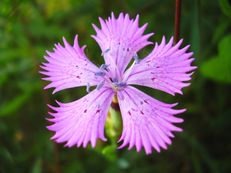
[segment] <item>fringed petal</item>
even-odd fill
[[[148,24],[146,24],[141,27],[140,28],[138,24],[139,20],[139,15],[136,16],[135,20],[129,18],[129,15],[127,14],[120,13],[119,17],[115,18],[113,12],[111,16],[106,20],[99,18],[101,29],[93,24],[96,34],[92,36],[100,46],[106,64],[110,64],[109,68],[114,71],[117,70],[122,74],[125,69],[133,56],[136,56],[137,52],[144,47],[152,43],[147,40],[153,35],[153,33],[145,35],[143,34]]]
[[[134,65],[133,69],[128,78],[127,83],[130,84],[141,85],[150,87],[156,89],[158,89],[173,95],[176,93],[182,94],[182,88],[190,85],[189,80],[191,79],[192,71],[196,69],[196,67],[191,65],[195,58],[191,58],[193,54],[192,52],[187,53],[189,46],[187,46],[181,49],[179,48],[182,43],[182,39],[175,45],[173,45],[173,39],[172,37],[168,43],[165,42],[165,38],[164,36],[160,45],[156,44],[152,52],[145,58],[138,63]]]
[[[101,79],[94,75],[100,69],[93,64],[89,61],[84,52],[85,45],[80,49],[78,42],[78,37],[76,36],[74,41],[74,45],[72,47],[63,37],[64,47],[60,44],[56,44],[53,52],[47,51],[47,56],[43,57],[48,61],[40,66],[44,71],[40,71],[40,73],[47,76],[47,77],[41,79],[46,80],[52,82],[44,88],[46,89],[51,88],[55,88],[54,93],[64,89],[81,86],[85,86],[89,83],[92,86],[97,85]]]
[[[94,90],[84,97],[76,101],[69,103],[58,103],[59,107],[50,106],[56,113],[49,113],[53,118],[47,119],[54,124],[47,127],[50,130],[56,132],[52,139],[59,143],[67,142],[65,146],[70,147],[75,146],[80,147],[81,145],[85,148],[90,141],[93,148],[95,147],[97,139],[99,138],[104,141],[106,141],[104,134],[104,126],[109,107],[111,103],[113,95],[114,95],[113,91],[109,88],[102,88],[99,90]]]
[[[177,110],[171,108],[177,104],[168,104],[158,101],[135,88],[130,86],[125,89],[118,92],[118,100],[120,108],[122,114],[123,126],[123,131],[121,137],[119,141],[123,141],[120,149],[128,145],[130,149],[136,147],[138,153],[144,147],[146,154],[151,154],[154,148],[158,153],[162,149],[160,148],[167,149],[167,146],[171,144],[171,140],[174,136],[172,132],[175,131],[182,131],[182,129],[172,124],[175,123],[180,123],[184,120],[173,115],[179,114],[185,111],[185,109]]]

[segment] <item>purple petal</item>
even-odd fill
[[[179,123],[183,122],[183,119],[173,116],[185,111],[185,109],[179,110],[175,110],[171,108],[177,104],[168,104],[158,101],[135,88],[130,86],[118,92],[118,97],[119,105],[121,110],[123,122],[123,131],[119,141],[123,141],[121,146],[119,148],[126,147],[124,146],[129,145],[129,149],[135,146],[138,152],[144,147],[146,153],[150,154],[154,148],[158,153],[162,149],[160,148],[167,149],[167,145],[171,145],[171,138],[174,137],[172,133],[174,131],[182,131],[182,129],[175,126],[173,123]]]
[[[110,64],[109,68],[115,72],[115,70],[119,71],[121,73],[123,72],[132,58],[139,50],[148,45],[152,43],[147,40],[154,34],[151,34],[144,35],[144,31],[147,26],[147,23],[140,28],[138,24],[139,18],[138,14],[135,20],[129,18],[129,15],[121,13],[117,19],[115,18],[112,12],[112,16],[107,19],[109,20],[104,20],[99,17],[101,29],[94,25],[93,26],[96,32],[96,35],[92,36],[100,46],[106,64]],[[116,67],[117,69],[112,69]]]
[[[176,93],[182,94],[182,89],[191,83],[185,83],[190,80],[192,73],[189,73],[197,68],[191,65],[195,58],[191,58],[193,54],[191,52],[189,53],[185,52],[188,50],[189,46],[179,49],[179,48],[182,43],[182,39],[175,45],[173,45],[173,37],[167,44],[164,36],[160,45],[156,44],[152,52],[145,58],[133,67],[132,72],[129,72],[129,76],[127,82],[129,84],[133,84],[147,86],[156,89],[158,89],[173,95]]]
[[[85,86],[88,82],[92,86],[97,85],[100,79],[95,76],[95,72],[99,70],[96,66],[89,61],[84,52],[84,46],[80,49],[78,42],[78,38],[76,35],[74,42],[74,46],[71,46],[63,37],[64,47],[60,44],[55,44],[54,52],[47,52],[48,56],[43,57],[48,61],[41,66],[40,66],[44,71],[39,72],[47,77],[41,79],[46,80],[52,82],[44,88],[46,89],[51,88],[55,88],[54,93],[64,89],[69,88],[80,86]]]
[[[56,112],[49,114],[53,116],[47,120],[54,123],[46,128],[50,130],[56,132],[52,139],[59,143],[66,142],[66,146],[70,147],[75,146],[79,147],[80,146],[86,147],[89,142],[91,142],[92,147],[95,147],[97,138],[99,138],[104,141],[107,139],[104,136],[104,126],[109,107],[111,103],[114,92],[109,88],[103,88],[100,90],[94,90],[84,97],[76,101],[69,103],[58,103],[59,107],[49,106]]]

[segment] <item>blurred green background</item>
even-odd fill
[[[54,43],[61,42],[62,36],[66,37],[72,44],[75,33],[79,35],[80,45],[87,45],[86,53],[96,65],[102,62],[100,49],[90,36],[94,33],[91,23],[98,23],[98,16],[107,17],[113,10],[117,16],[119,12],[128,12],[132,17],[140,13],[140,24],[149,23],[146,33],[155,31],[155,35],[150,40],[155,41],[160,41],[163,34],[169,39],[173,34],[174,22],[174,7],[174,0],[70,0],[0,0],[0,173],[89,173],[93,172],[116,173],[124,172],[139,173],[231,173],[231,94],[230,90],[231,78],[231,2],[227,0],[197,0],[183,1],[182,8],[182,16],[181,35],[184,39],[184,44],[191,44],[190,50],[193,51],[196,59],[195,64],[199,67],[193,77],[192,85],[184,90],[185,95],[173,97],[159,91],[144,89],[155,97],[166,102],[180,102],[178,108],[186,107],[188,111],[182,115],[186,121],[179,126],[184,127],[184,132],[177,135],[169,149],[158,154],[154,152],[151,156],[146,156],[143,151],[137,154],[135,150],[129,151],[125,149],[114,152],[114,147],[109,144],[99,144],[96,149],[89,148],[85,149],[79,148],[65,148],[61,145],[55,144],[48,139],[53,135],[44,127],[49,124],[45,119],[47,115],[47,103],[55,104],[54,100],[67,101],[75,100],[86,94],[85,89],[70,89],[51,96],[51,90],[47,91],[42,90],[46,83],[40,80],[39,65],[43,61],[44,50],[52,50]],[[144,56],[150,52],[151,46],[140,53]]]

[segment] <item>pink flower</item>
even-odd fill
[[[49,113],[53,118],[49,119],[53,124],[47,127],[56,134],[51,138],[59,143],[66,142],[66,146],[70,147],[75,146],[79,147],[81,146],[86,147],[89,141],[94,148],[98,138],[106,142],[104,134],[104,127],[107,114],[114,95],[118,96],[118,101],[122,115],[123,127],[123,131],[119,140],[123,144],[118,148],[121,148],[128,145],[129,149],[136,147],[138,152],[144,147],[146,153],[150,154],[154,149],[160,153],[161,148],[166,149],[174,136],[173,131],[183,131],[172,123],[180,123],[184,120],[174,115],[184,112],[186,109],[176,110],[172,108],[177,104],[169,104],[161,102],[153,98],[132,86],[137,85],[145,86],[160,90],[173,95],[177,93],[182,94],[182,88],[190,84],[185,82],[191,80],[191,72],[197,67],[191,66],[193,53],[186,53],[189,47],[189,45],[181,49],[182,39],[174,46],[172,37],[167,44],[164,36],[160,45],[156,43],[154,48],[148,56],[142,59],[138,58],[137,52],[146,46],[153,44],[148,40],[154,33],[143,35],[147,24],[140,27],[138,25],[139,15],[134,19],[130,19],[128,14],[121,14],[116,19],[113,14],[106,20],[99,18],[101,29],[93,25],[97,35],[92,36],[100,46],[105,63],[99,67],[90,62],[84,52],[85,46],[80,47],[78,43],[78,36],[75,37],[73,47],[63,38],[64,48],[60,43],[56,44],[53,52],[47,52],[46,61],[41,67],[44,71],[40,72],[48,77],[42,79],[52,82],[44,88],[55,88],[53,93],[69,88],[83,86],[87,86],[87,91],[91,86],[96,86],[96,88],[80,99],[70,103],[58,103],[59,107],[50,106],[56,113]],[[129,61],[133,61],[132,65],[128,67]]]

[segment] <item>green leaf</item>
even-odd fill
[[[227,63],[226,65],[224,59],[222,59],[218,57],[215,57],[205,63],[203,65],[201,69],[202,74],[204,74],[204,76],[214,80],[216,81],[223,82],[231,83],[231,77],[230,79],[231,73],[231,69],[227,68]]]
[[[231,62],[230,58],[231,58],[230,54],[231,46],[231,34],[227,36],[222,39],[218,46],[219,56],[223,59],[229,59]]]
[[[228,35],[219,43],[218,48],[218,55],[214,57],[213,57],[202,65],[201,70],[202,74],[206,77],[219,82],[230,83],[231,85],[231,54],[229,53],[231,49],[231,35]]]
[[[226,16],[231,17],[231,5],[229,1],[230,0],[219,0],[220,7],[222,11]]]
[[[219,24],[215,27],[215,32],[213,34],[212,43],[214,44],[218,42],[224,35],[225,37],[226,31],[227,30],[228,30],[230,23],[230,21],[226,19],[222,19],[224,20],[221,20]]]

